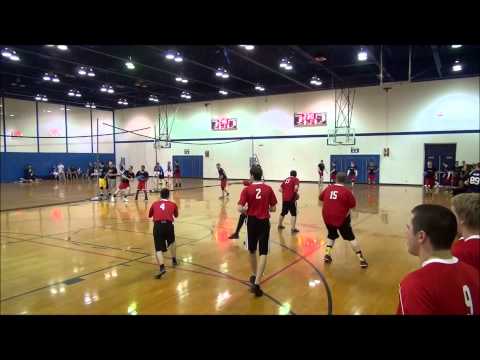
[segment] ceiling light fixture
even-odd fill
[[[316,76],[313,76],[310,81],[310,84],[318,86],[322,85],[322,81]]]
[[[222,89],[220,90],[219,91],[220,94],[225,96],[228,95],[228,92]]]
[[[255,46],[253,45],[238,45],[248,51],[250,51],[254,50]]]
[[[456,48],[460,48],[463,46],[461,45],[451,45],[451,48],[456,49]]]
[[[255,91],[256,90],[260,92],[261,92],[265,91],[265,87],[263,85],[259,84],[258,83],[255,87]]]
[[[57,49],[64,51],[68,50],[68,46],[66,45],[57,45]]]
[[[360,61],[366,61],[368,57],[368,56],[367,52],[363,49],[360,49],[362,50],[358,53],[357,57],[359,62]]]
[[[457,59],[452,67],[452,70],[455,72],[461,71],[462,70],[462,66],[458,60]]]
[[[129,57],[129,62],[128,60],[125,64],[127,68],[127,69],[131,70],[135,69],[135,65],[133,63],[131,59],[131,57]]]

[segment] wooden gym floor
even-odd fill
[[[159,195],[151,194],[148,202],[142,200],[115,203],[78,200],[90,198],[95,192],[95,184],[84,181],[75,181],[66,185],[48,181],[37,184],[2,184],[1,241],[1,314],[293,314],[395,314],[397,303],[398,283],[405,274],[419,266],[418,259],[407,254],[404,236],[405,225],[414,206],[426,202],[448,205],[449,196],[444,193],[425,196],[421,187],[380,186],[356,185],[354,191],[359,206],[352,214],[353,227],[371,267],[362,270],[348,243],[339,239],[334,247],[332,264],[324,265],[323,260],[326,229],[321,218],[321,205],[318,200],[319,186],[314,184],[301,184],[298,226],[301,231],[298,235],[290,235],[288,214],[285,222],[287,229],[277,231],[279,209],[272,215],[271,246],[262,286],[266,295],[256,299],[249,291],[247,280],[250,275],[248,253],[242,246],[247,232],[244,225],[239,240],[228,240],[239,219],[236,204],[243,186],[238,183],[230,187],[230,199],[219,200],[218,180],[185,180],[181,190],[172,193],[172,198],[179,206],[180,216],[175,225],[179,266],[173,270],[167,258],[167,275],[159,281],[153,277],[158,271],[154,256],[151,220],[147,218],[149,206]],[[80,201],[75,203],[37,207],[44,204],[60,203],[66,201]],[[279,183],[271,183],[280,201]]]

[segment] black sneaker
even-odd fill
[[[250,276],[249,281],[253,286],[255,283],[256,277],[257,276],[254,275]]]
[[[294,227],[291,231],[292,234],[300,232],[299,231],[299,230],[295,228]]]
[[[158,273],[155,277],[155,279],[161,279],[161,278],[166,272],[165,268],[164,268],[160,270],[159,275]]]
[[[176,259],[175,257],[173,260],[172,258],[172,266],[177,266],[178,264],[177,260]]]
[[[259,285],[254,285],[253,288],[253,292],[256,298],[257,297],[261,297],[263,295],[263,291],[260,287]]]
[[[332,257],[329,255],[325,255],[324,258],[324,262],[327,263],[331,263],[332,261]]]
[[[281,225],[278,225],[278,229],[285,229],[285,226]]]
[[[368,267],[368,263],[367,262],[363,257],[360,261],[360,267],[362,268],[366,268]]]
[[[233,234],[229,236],[229,239],[239,239],[239,234],[237,233],[233,233]]]

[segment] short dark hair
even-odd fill
[[[421,204],[412,209],[412,213],[414,216],[412,220],[413,230],[416,233],[423,231],[427,234],[434,250],[445,250],[450,249],[453,242],[457,234],[457,224],[456,217],[450,209],[439,205],[429,204]]]
[[[297,176],[297,172],[295,170],[291,170],[290,172],[290,176],[296,177]]]
[[[160,195],[162,199],[168,199],[170,194],[170,190],[167,188],[162,188],[160,192]]]
[[[250,174],[253,176],[254,180],[259,181],[261,180],[263,175],[263,171],[261,167],[258,165],[253,165],[250,170]]]
[[[346,180],[346,173],[344,172],[339,172],[338,174],[337,172],[336,178],[336,182],[339,183],[344,184]]]

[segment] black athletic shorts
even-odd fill
[[[155,246],[155,250],[158,251],[166,252],[168,248],[171,244],[175,242],[174,226],[172,222],[168,221],[159,221],[154,223],[153,233]]]
[[[248,249],[253,254],[257,249],[257,244],[258,246],[260,255],[267,255],[269,251],[269,241],[270,227],[270,223],[269,219],[259,219],[255,217],[249,216],[247,220]]]
[[[344,240],[351,241],[355,240],[355,238],[352,227],[351,226],[351,219],[350,215],[349,215],[341,226],[337,228],[337,227],[326,224],[326,226],[328,230],[328,238],[332,240],[336,240],[339,236],[338,232],[339,230],[340,234]]]
[[[282,203],[282,207],[281,216],[285,216],[289,211],[291,215],[292,216],[297,216],[297,214],[296,201],[294,200],[290,201],[285,201]]]

